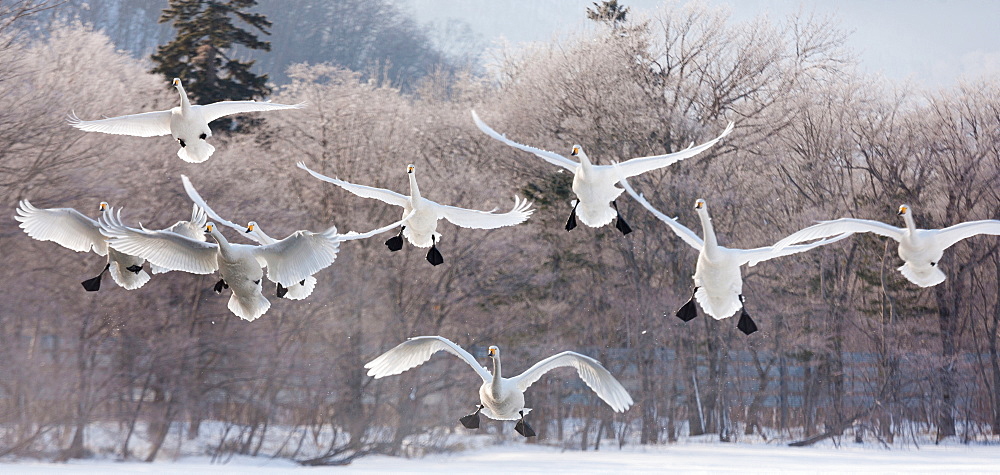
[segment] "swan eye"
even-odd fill
[[[202,133],[199,137],[200,139],[205,140],[207,138],[207,134],[206,133]]]
[[[177,138],[178,142],[182,148],[185,147],[186,147],[186,143],[183,139]]]

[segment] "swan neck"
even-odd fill
[[[216,240],[219,245],[221,249],[228,251],[230,248],[230,244],[226,238],[217,230],[213,229],[211,232],[212,237]]]
[[[180,98],[180,103],[182,111],[187,111],[191,109],[191,104],[185,90],[184,90],[183,86],[178,85],[177,88]]]
[[[494,397],[500,398],[501,386],[501,363],[498,355],[493,357],[493,378],[491,384],[491,388],[493,392]]]
[[[410,192],[411,198],[416,199],[420,198],[420,194],[415,175],[415,173],[408,173],[408,177],[410,186]]]
[[[581,151],[577,156],[580,161],[580,167],[583,174],[586,175],[590,173],[593,167],[593,165],[586,154]]]
[[[917,229],[915,221],[911,213],[906,213],[903,217],[905,223],[908,230],[909,230],[912,236]]]
[[[718,247],[717,240],[711,218],[707,210],[699,210],[698,214],[702,225],[704,245],[709,252],[714,252]]]

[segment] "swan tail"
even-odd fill
[[[183,160],[190,163],[201,163],[206,161],[211,157],[215,150],[215,147],[207,142],[199,139],[187,144],[185,147],[181,147],[177,152],[177,156]]]
[[[945,281],[946,276],[939,268],[935,267],[917,268],[908,263],[903,263],[905,264],[898,268],[899,272],[911,282],[921,287],[929,287],[937,285]]]
[[[114,281],[121,287],[127,290],[134,290],[142,287],[150,280],[151,276],[142,269],[137,273],[121,268],[119,262],[110,262],[109,271]]]
[[[730,317],[742,308],[742,303],[740,302],[737,294],[733,294],[731,298],[719,299],[713,298],[705,291],[705,287],[700,286],[694,296],[704,312],[717,320],[721,320]]]
[[[255,293],[247,298],[241,298],[234,291],[228,303],[228,308],[237,316],[248,321],[252,321],[263,315],[270,307],[270,302],[263,296],[258,288]]]
[[[315,277],[309,275],[303,282],[295,284],[287,288],[287,292],[284,297],[284,298],[292,300],[301,300],[307,298],[314,291],[317,281]]]

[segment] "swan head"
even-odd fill
[[[252,233],[257,226],[257,223],[254,221],[250,221],[248,224],[247,229],[244,233]]]
[[[582,149],[580,145],[578,144],[574,144],[572,148],[571,155],[572,156],[578,156],[581,152],[582,154]]]
[[[102,201],[99,205],[99,210],[103,212],[103,211],[107,211],[109,208],[109,203]]]
[[[408,166],[407,164],[407,173],[409,174],[413,174],[415,169],[415,167],[413,164],[409,164]]]
[[[694,209],[699,210],[707,210],[707,204],[705,200],[703,199],[697,199],[695,202]]]
[[[209,234],[212,234],[214,230],[215,226],[214,222],[208,222],[205,226],[205,232]]]
[[[911,213],[911,209],[909,205],[903,204],[898,209],[897,215],[903,217],[907,216]]]
[[[492,359],[498,358],[499,356],[499,349],[498,347],[494,345],[495,346],[490,346],[488,349],[488,356]]]
[[[176,88],[183,88],[181,80],[178,78],[174,78],[172,81],[172,86]]]

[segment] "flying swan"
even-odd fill
[[[506,226],[511,226],[524,222],[535,210],[528,209],[531,203],[515,196],[515,204],[511,211],[504,213],[499,213],[472,210],[439,204],[421,196],[416,180],[414,165],[407,165],[407,171],[410,188],[410,195],[406,196],[396,192],[379,188],[357,185],[323,175],[310,169],[302,162],[298,162],[298,166],[316,178],[336,185],[360,197],[376,199],[392,205],[403,207],[404,219],[400,234],[384,242],[391,251],[401,250],[404,236],[414,246],[423,248],[430,247],[426,258],[434,267],[444,262],[442,256],[435,246],[441,236],[436,230],[438,221],[443,218],[460,227],[480,229],[493,229]]]
[[[898,228],[878,221],[849,218],[825,221],[803,229],[779,241],[775,246],[779,248],[791,244],[808,241],[842,233],[869,232],[888,237],[898,241],[898,255],[905,263],[897,270],[910,281],[921,287],[929,287],[937,285],[946,280],[945,274],[939,269],[938,264],[945,250],[960,241],[980,234],[1000,235],[1000,220],[985,220],[966,222],[942,229],[918,229],[912,215],[912,208],[906,204],[899,206],[897,214],[903,218],[906,228]]]
[[[708,149],[732,131],[734,126],[731,121],[726,129],[716,138],[710,141],[675,153],[631,159],[619,164],[619,171],[615,171],[611,165],[593,165],[579,144],[573,146],[571,155],[579,158],[579,163],[556,153],[517,143],[496,132],[481,120],[475,111],[471,111],[473,119],[479,129],[493,138],[515,148],[532,153],[550,163],[564,168],[574,173],[572,188],[577,197],[570,216],[565,226],[566,231],[576,228],[576,216],[586,225],[592,227],[602,227],[616,220],[615,227],[625,236],[632,231],[619,212],[615,201],[624,191],[614,185],[619,181],[619,174],[630,177],[668,166],[681,160],[692,157]]]
[[[689,321],[698,316],[694,300],[700,304],[704,312],[719,320],[729,317],[737,311],[741,312],[737,328],[748,336],[759,329],[746,310],[742,293],[742,276],[740,268],[744,263],[753,266],[760,262],[802,252],[846,238],[852,232],[845,232],[834,238],[803,245],[798,245],[779,249],[775,246],[744,250],[728,248],[718,245],[705,200],[697,199],[694,205],[701,222],[704,241],[688,228],[657,210],[641,195],[636,193],[624,177],[620,181],[630,195],[673,230],[683,241],[699,252],[694,278],[694,287],[691,299],[674,314],[683,321]]]
[[[443,350],[459,357],[472,367],[484,381],[479,390],[480,402],[475,412],[459,420],[466,428],[475,429],[479,427],[480,413],[494,420],[518,420],[514,430],[526,437],[533,437],[535,433],[523,418],[531,409],[525,407],[524,392],[547,372],[560,367],[573,367],[588,386],[616,412],[623,412],[633,404],[633,400],[625,389],[597,360],[575,352],[565,351],[542,360],[518,376],[507,378],[501,376],[500,352],[498,346],[489,346],[488,355],[493,364],[493,374],[481,366],[471,354],[456,344],[440,336],[422,336],[409,339],[371,361],[364,366],[375,379],[402,373],[429,360],[434,353]]]
[[[127,290],[138,289],[150,280],[150,276],[142,269],[145,259],[122,253],[108,247],[99,222],[71,208],[58,208],[44,209],[35,207],[27,200],[21,200],[15,217],[26,234],[39,241],[52,241],[66,248],[79,252],[87,252],[92,251],[101,256],[107,256],[107,264],[96,277],[80,282],[86,291],[99,291],[104,273],[109,272],[116,283]],[[167,229],[177,232],[186,233],[191,237],[202,234],[200,230],[205,222],[205,213],[195,206],[192,211],[191,221],[179,221]],[[109,212],[108,202],[101,202],[99,208],[102,214]],[[164,272],[164,269],[151,265],[151,269],[154,274]]]
[[[108,134],[147,137],[170,135],[182,146],[176,154],[183,160],[192,163],[200,163],[209,159],[216,149],[205,140],[213,134],[208,124],[217,119],[230,115],[253,112],[303,108],[305,103],[289,105],[268,102],[246,101],[225,101],[204,105],[191,105],[180,79],[174,78],[172,84],[180,94],[180,106],[164,111],[156,111],[88,121],[81,120],[73,112],[67,120],[74,127],[87,132],[99,132]]]
[[[251,240],[262,245],[269,245],[278,242],[266,234],[259,224],[254,221],[250,221],[247,226],[240,226],[219,216],[205,201],[194,187],[187,176],[181,175],[182,182],[185,190],[192,201],[201,208],[216,222],[239,232]],[[299,300],[307,298],[313,291],[317,282],[316,278],[312,275],[285,288],[280,282],[274,281],[277,286],[276,295],[280,298],[287,298],[291,300]],[[401,220],[386,226],[364,233],[351,232],[335,235],[338,241],[365,239],[392,229],[401,225],[403,221]],[[216,287],[216,292],[221,291],[225,284],[219,283]]]
[[[224,288],[230,288],[233,292],[228,304],[228,309],[241,318],[252,321],[261,316],[269,309],[270,303],[262,294],[261,280],[263,275],[263,267],[267,266],[269,279],[288,288],[334,263],[339,247],[335,226],[321,233],[300,230],[283,239],[267,245],[247,245],[230,243],[212,222],[206,223],[206,231],[215,239],[215,243],[200,241],[168,231],[152,231],[128,227],[122,224],[119,212],[102,215],[102,231],[108,238],[109,248],[141,257],[161,267],[198,274],[211,274],[218,270],[223,277],[214,287],[220,292]]]

